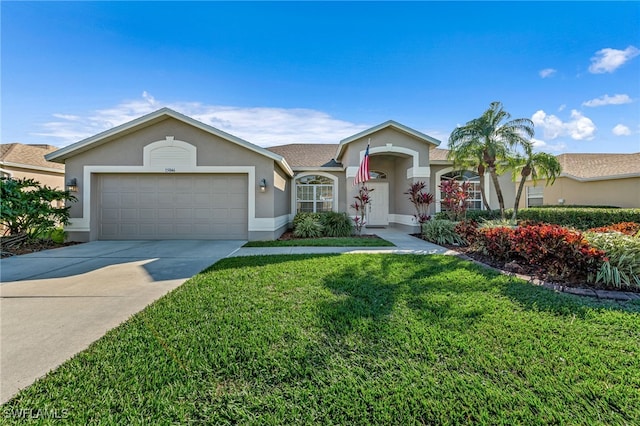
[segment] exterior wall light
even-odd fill
[[[76,178],[72,178],[66,183],[66,187],[68,191],[73,192],[78,192],[78,187],[77,180]]]
[[[265,180],[264,178],[260,180],[259,188],[260,186],[260,192],[266,192],[267,185],[266,178]]]

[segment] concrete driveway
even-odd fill
[[[177,241],[98,241],[25,255],[0,260],[0,403],[4,403],[19,391],[85,348],[108,331],[208,266],[237,251],[244,241]]]

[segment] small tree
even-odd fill
[[[428,212],[429,206],[433,203],[434,199],[433,194],[423,191],[426,186],[425,182],[419,181],[411,184],[408,191],[403,194],[409,195],[409,199],[414,206],[416,213],[413,215],[420,226],[431,218]]]
[[[442,182],[439,187],[443,194],[443,197],[441,202],[443,209],[447,214],[450,220],[454,221],[463,219],[465,216],[467,208],[468,191],[470,187],[470,183],[466,181],[461,183],[455,180],[448,180]]]
[[[0,179],[0,223],[5,229],[4,233],[12,235],[25,235],[31,239],[52,230],[57,226],[69,223],[69,207],[56,207],[60,203],[66,201],[76,201],[76,197],[71,195],[69,191],[59,190],[41,184],[33,179],[22,178],[24,179]]]
[[[354,197],[356,201],[349,206],[357,212],[354,218],[354,227],[357,234],[360,235],[363,227],[366,223],[366,210],[371,201],[370,193],[375,189],[368,188],[363,184],[359,189],[358,195]]]

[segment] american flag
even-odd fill
[[[353,186],[357,186],[359,183],[363,183],[370,180],[369,167],[369,147],[370,141],[368,141],[367,147],[362,161],[360,165],[357,173],[354,179]]]

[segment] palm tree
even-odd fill
[[[464,126],[458,127],[451,133],[449,140],[449,158],[460,163],[471,162],[476,164],[479,169],[481,164],[490,174],[498,199],[501,216],[504,220],[504,199],[498,179],[497,167],[499,162],[509,157],[509,154],[519,147],[530,149],[531,143],[528,139],[534,136],[534,126],[531,120],[523,118],[509,120],[511,115],[504,110],[501,102],[492,102],[489,107],[480,117],[467,122]],[[485,194],[481,194],[485,200]]]
[[[512,217],[511,219],[515,221],[517,214],[520,200],[526,180],[530,176],[534,185],[536,184],[538,179],[546,179],[545,186],[552,185],[561,172],[561,165],[555,156],[544,152],[533,153],[530,148],[525,148],[525,156],[518,155],[508,158],[508,166],[513,172],[513,179],[516,180],[516,172],[520,169],[520,181],[515,199]]]

